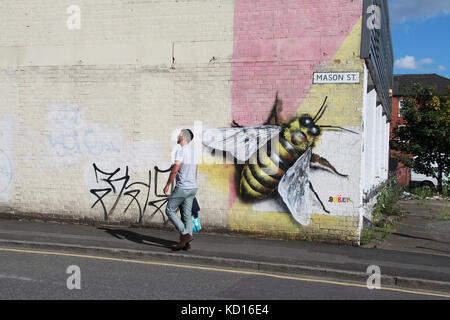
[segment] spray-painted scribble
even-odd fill
[[[120,173],[120,168],[118,168],[112,173],[105,172],[97,168],[96,164],[93,164],[95,174],[97,183],[99,183],[99,173],[108,177],[105,179],[100,179],[100,181],[106,182],[109,186],[108,188],[92,189],[89,191],[99,199],[92,205],[92,209],[99,201],[103,207],[104,215],[104,219],[107,220],[109,216],[113,214],[118,203],[123,193],[130,178],[128,174],[128,165],[126,168],[125,174],[121,177],[114,177],[119,171]],[[113,194],[117,194],[117,196],[114,203],[108,211],[103,200],[105,196],[112,192]],[[120,191],[118,194],[114,183],[121,182],[120,186]]]
[[[0,202],[6,202],[10,201],[11,197],[12,184],[14,175],[14,168],[12,146],[13,122],[12,118],[9,117],[4,119],[0,120]]]
[[[162,210],[162,207],[167,204],[168,200],[168,196],[164,194],[158,194],[158,177],[159,173],[168,173],[171,171],[172,167],[168,167],[170,168],[166,170],[161,170],[156,166],[154,167],[155,171],[155,196],[162,199],[155,200],[148,202],[149,205],[155,208],[156,208],[150,216],[150,219],[152,219],[156,213],[160,213],[163,219],[164,223],[164,225],[167,225],[168,221],[166,218],[165,214]]]
[[[326,213],[330,213],[325,207],[309,179],[309,170],[312,163],[343,177],[348,176],[338,172],[328,160],[316,154],[312,153],[312,149],[316,146],[323,130],[338,130],[356,133],[338,126],[317,124],[327,109],[327,97],[314,117],[307,114],[296,116],[285,122],[281,117],[282,103],[277,94],[273,108],[268,120],[261,127],[242,127],[233,120],[233,124],[236,129],[231,135],[225,137],[219,132],[227,132],[229,128],[223,128],[206,131],[203,140],[206,146],[229,152],[237,159],[246,161],[241,172],[239,194],[243,200],[263,200],[276,193],[280,196],[296,221],[303,225],[308,225],[310,221],[309,191],[312,191]],[[249,136],[247,132],[255,132],[263,133],[255,137]],[[276,135],[268,135],[267,130],[273,132],[276,127]],[[248,146],[254,142],[258,143],[257,147]],[[251,152],[243,152],[249,150],[258,150]]]
[[[118,168],[112,172],[107,172],[99,169],[94,162],[93,167],[97,183],[106,183],[105,188],[98,188],[90,189],[90,193],[94,195],[97,199],[90,208],[94,208],[99,203],[102,205],[105,221],[114,213],[119,202],[123,195],[132,198],[122,213],[126,213],[133,203],[137,206],[138,212],[138,223],[142,225],[144,216],[149,206],[156,208],[150,215],[149,221],[159,212],[162,216],[164,225],[167,225],[168,222],[161,208],[167,203],[167,195],[158,194],[158,174],[170,172],[170,168],[166,170],[161,170],[155,165],[155,196],[161,199],[149,201],[151,186],[151,171],[148,171],[148,182],[135,182],[131,183],[128,166],[126,166],[123,175],[120,168]],[[113,204],[108,208],[105,202],[107,194],[111,194],[115,195]],[[139,195],[144,192],[146,195],[144,201]]]
[[[163,148],[161,142],[154,140],[148,140],[130,141],[124,138],[122,125],[118,124],[114,125],[102,123],[95,123],[86,121],[88,110],[73,104],[52,104],[47,107],[46,122],[46,143],[48,152],[45,153],[46,161],[49,167],[59,167],[66,168],[79,166],[80,162],[95,163],[102,163],[102,168],[116,168],[125,163],[134,169],[143,172],[147,172],[149,158],[156,155],[154,151]],[[161,158],[157,157],[152,160],[160,164]],[[91,165],[83,167],[85,171],[91,170]]]
[[[8,156],[6,152],[0,149],[0,194],[5,193],[9,188],[11,184],[13,175],[13,168],[12,163]]]
[[[84,112],[77,105],[65,104],[54,104],[49,106],[49,110],[46,117],[47,129],[47,144],[52,153],[62,161],[70,162],[75,161],[81,156],[99,156],[106,153],[110,155],[120,153],[120,149],[117,146],[121,139],[121,133],[102,124],[90,123],[86,123]]]

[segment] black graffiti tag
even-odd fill
[[[155,196],[162,199],[150,201],[149,202],[151,186],[151,171],[148,172],[148,183],[142,182],[136,182],[130,183],[131,178],[129,174],[128,166],[126,166],[124,174],[121,176],[120,170],[122,169],[118,168],[112,172],[107,172],[99,169],[94,162],[93,167],[97,183],[104,182],[110,187],[104,188],[90,189],[90,193],[96,196],[98,198],[90,208],[94,208],[99,202],[103,209],[105,222],[113,214],[122,196],[127,196],[132,198],[122,213],[126,213],[133,203],[136,205],[139,212],[138,223],[142,224],[144,216],[149,205],[155,209],[150,216],[150,220],[159,212],[162,216],[165,226],[168,222],[161,208],[167,203],[167,196],[162,194],[158,194],[158,174],[170,172],[171,168],[167,170],[161,170],[155,165]],[[108,210],[104,200],[107,195],[112,193],[112,194],[116,195],[115,201],[109,210]],[[142,205],[138,197],[144,189],[146,192],[146,196],[144,204]],[[103,178],[99,178],[100,174],[104,176]]]
[[[113,177],[121,170],[118,168],[112,173],[105,172],[101,170],[94,164],[93,165],[97,183],[99,183],[98,172],[108,177],[100,180],[107,183],[111,188],[93,189],[89,192],[93,194],[97,197],[97,201],[93,204],[91,208],[93,208],[99,201],[103,207],[104,213],[104,219],[108,221],[108,216],[113,214],[122,194],[125,189],[128,182],[130,178],[128,174],[128,167],[127,165],[125,175],[119,178],[113,179]],[[106,208],[103,198],[107,195],[112,192],[116,195],[116,188],[114,183],[119,181],[123,181],[120,192],[117,197],[113,205],[109,211]]]

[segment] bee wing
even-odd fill
[[[266,126],[244,127],[236,127],[226,128],[208,129],[203,132],[203,144],[214,149],[222,150],[231,153],[237,160],[245,162],[259,149],[264,146],[267,142],[278,135],[281,131],[281,127],[272,125],[264,125]]]
[[[308,148],[297,160],[293,166],[289,168],[280,181],[278,187],[278,192],[290,211],[294,219],[302,225],[309,225],[310,221],[309,198],[309,192],[310,188],[309,183],[309,175],[310,161],[312,153],[312,149]]]

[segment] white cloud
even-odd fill
[[[403,69],[414,70],[417,68],[417,65],[414,57],[412,56],[406,56],[403,58],[397,59],[395,62],[395,67],[399,69]]]
[[[450,0],[389,0],[389,10],[390,20],[392,24],[404,23],[410,20],[420,21],[422,22],[435,17],[442,14],[446,15],[450,14]]]
[[[419,69],[423,66],[425,65],[429,65],[434,63],[434,60],[430,58],[425,58],[418,61],[417,62],[415,56],[410,56],[406,55],[405,57],[395,60],[395,67],[399,69],[415,70]]]
[[[434,61],[430,58],[426,58],[421,60],[420,59],[419,64],[432,64]]]
[[[441,71],[446,71],[446,68],[444,66],[440,65],[439,64],[438,69]]]

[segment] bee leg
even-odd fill
[[[313,187],[311,182],[309,182],[309,186],[312,191],[320,203],[322,207],[322,208],[325,212],[329,214],[331,212],[327,210],[326,209],[323,203],[318,195],[315,191]]]
[[[321,165],[327,168],[338,175],[344,177],[348,178],[348,175],[342,174],[337,171],[334,167],[335,166],[331,165],[329,161],[322,157],[316,154],[312,154],[311,158],[311,162],[320,164]]]
[[[265,124],[266,125],[280,125],[283,121],[284,120],[281,115],[282,109],[282,100],[280,99],[278,99],[278,92],[277,92],[273,108],[269,117]]]

